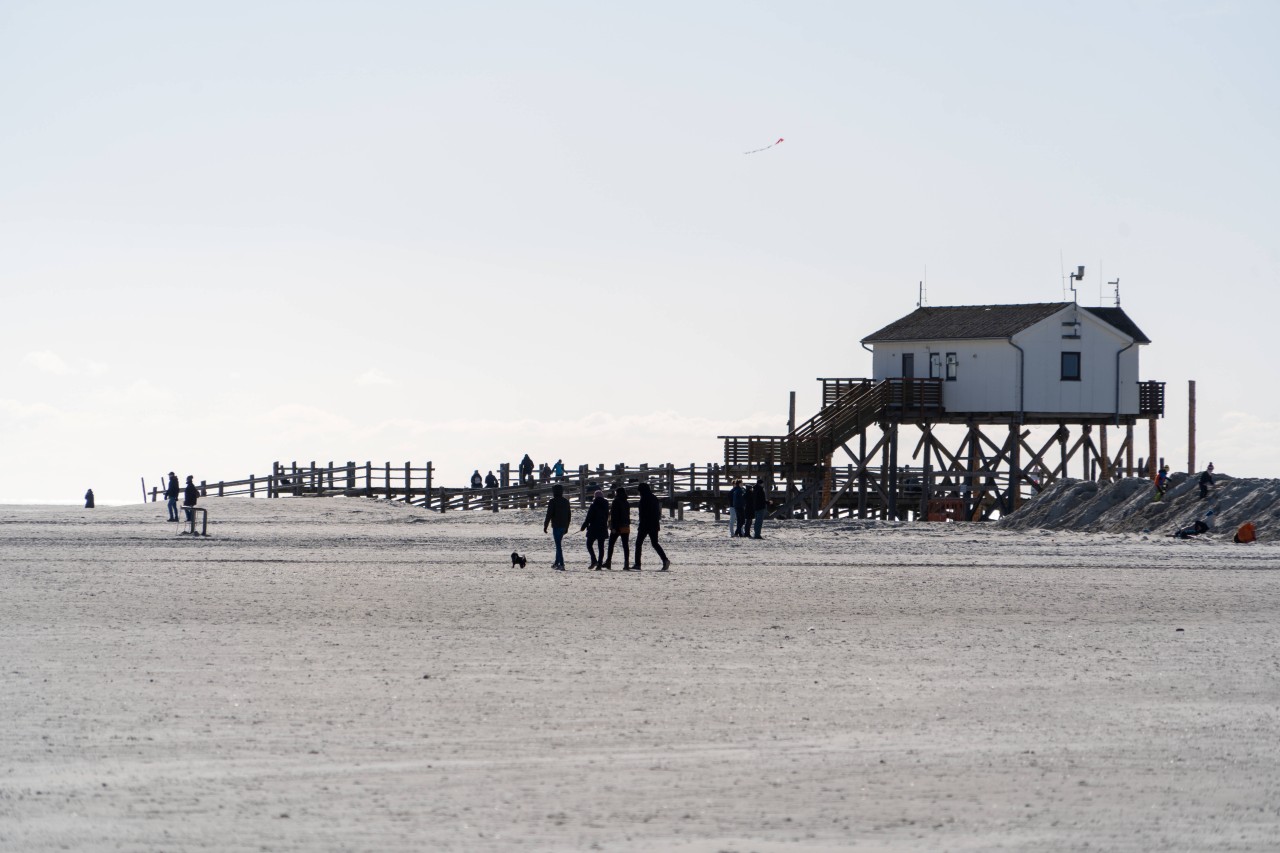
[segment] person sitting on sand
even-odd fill
[[[1199,500],[1205,500],[1210,490],[1214,488],[1215,483],[1213,474],[1214,466],[1211,461],[1206,470],[1202,472],[1199,478]]]

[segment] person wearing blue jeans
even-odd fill
[[[168,511],[168,521],[175,522],[179,521],[178,504],[178,499],[181,492],[178,480],[175,473],[169,472],[165,493]]]
[[[571,509],[568,499],[563,496],[563,487],[558,484],[553,487],[553,496],[548,504],[547,511],[544,521],[544,534],[550,525],[552,530],[556,548],[556,554],[553,568],[557,570],[565,570],[565,566],[562,548],[562,540],[569,527],[571,516]]]

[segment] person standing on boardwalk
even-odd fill
[[[603,566],[607,569],[612,569],[611,562],[615,544],[621,537],[624,553],[624,565],[623,570],[630,570],[629,559],[630,507],[624,486],[618,486],[615,491],[615,497],[610,509],[609,522],[610,534],[607,557]]]
[[[764,478],[760,477],[757,482],[752,488],[754,511],[754,539],[762,539],[761,533],[762,527],[768,508],[768,496]]]
[[[735,480],[730,495],[730,515],[729,528],[731,537],[741,536],[742,514],[745,510],[745,499],[741,479]]]
[[[178,500],[181,491],[178,480],[175,473],[172,470],[168,475],[168,479],[165,494],[168,511],[168,521],[173,522],[179,522],[178,505]]]
[[[668,571],[670,562],[656,538],[660,529],[661,507],[658,500],[647,483],[641,482],[639,486],[637,550],[634,571],[641,571],[642,549],[645,538],[649,537],[655,552],[662,561],[661,571]]]
[[[188,475],[186,481],[183,504],[186,519],[189,523],[193,520],[194,514],[192,508],[196,506],[199,498],[199,488],[194,484],[192,475]]]
[[[595,490],[593,499],[581,528],[587,532],[587,547],[591,560],[590,569],[600,571],[605,565],[605,543],[609,530],[609,504],[601,490]]]
[[[556,552],[553,568],[559,570],[565,570],[565,566],[562,548],[562,540],[569,527],[571,516],[571,508],[568,499],[563,496],[563,487],[558,484],[553,487],[553,496],[548,503],[546,515],[544,521],[544,534],[550,524],[555,542]]]
[[[482,489],[484,481],[476,468],[471,477],[470,482],[472,489]]]
[[[557,460],[553,467],[553,472],[556,479],[561,481],[564,477],[565,471],[564,465],[561,459],[557,459]]]
[[[530,456],[526,453],[519,465],[519,472],[520,482],[522,485],[532,480],[532,473],[534,469],[534,464]]]

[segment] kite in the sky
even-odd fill
[[[744,154],[752,154],[757,153],[768,150],[784,142],[784,138],[780,138],[775,142],[768,146],[750,151],[744,152]]]

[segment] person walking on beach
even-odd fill
[[[1213,473],[1214,467],[1211,461],[1206,470],[1199,476],[1199,500],[1205,500],[1210,490],[1214,488],[1215,483]]]
[[[752,488],[754,511],[754,538],[758,540],[762,538],[761,533],[762,527],[768,508],[768,496],[764,478],[760,477],[757,482]]]
[[[587,547],[591,560],[590,569],[601,571],[605,563],[605,543],[609,530],[609,504],[601,490],[595,490],[593,499],[581,528],[587,532]]]
[[[178,500],[181,491],[178,480],[175,473],[172,470],[168,475],[168,479],[165,492],[168,511],[168,521],[173,522],[179,522],[178,505]]]
[[[191,522],[194,516],[192,508],[196,506],[199,498],[199,488],[194,484],[192,475],[188,475],[186,481],[183,504],[186,521]]]
[[[563,487],[558,484],[553,487],[553,496],[548,503],[546,515],[544,521],[544,534],[550,524],[555,542],[556,552],[553,568],[557,570],[565,570],[565,566],[562,548],[562,540],[569,527],[571,516],[571,508],[568,499],[563,496]]]
[[[745,500],[741,479],[735,480],[730,495],[730,513],[729,528],[731,537],[741,536],[741,516],[745,509]]]
[[[611,506],[609,520],[610,535],[607,555],[604,565],[605,569],[612,569],[611,562],[615,544],[621,537],[624,554],[624,565],[623,570],[630,570],[629,559],[630,507],[624,486],[618,486],[615,491],[615,497]]]
[[[532,473],[534,469],[534,464],[530,456],[526,453],[519,465],[519,472],[520,482],[522,485],[532,480]]]
[[[638,513],[638,529],[636,555],[634,571],[641,571],[642,549],[646,536],[650,539],[654,550],[662,562],[661,571],[668,571],[670,562],[658,541],[657,536],[660,528],[661,508],[658,500],[647,483],[641,482],[638,487],[639,492]]]
[[[484,483],[483,479],[476,468],[471,477],[470,482],[472,489],[481,489]]]

